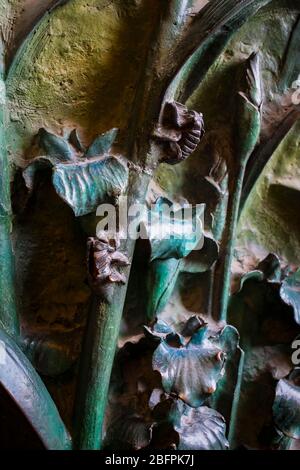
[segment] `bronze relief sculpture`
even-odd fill
[[[218,1],[92,0],[87,4],[82,0],[31,2],[1,0],[2,51],[0,139],[0,408],[7,400],[21,411],[40,446],[50,449],[125,449],[220,450],[244,448],[257,449],[300,449],[298,358],[300,325],[299,266],[299,104],[296,93],[300,71],[299,47],[299,1],[277,0]]]

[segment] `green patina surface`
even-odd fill
[[[31,40],[26,43],[12,67],[8,80],[8,94],[10,101],[11,120],[9,149],[15,155],[21,155],[38,128],[42,126],[58,132],[64,127],[82,127],[88,141],[97,133],[115,127],[123,128],[127,125],[128,111],[133,99],[136,85],[139,78],[139,69],[142,64],[147,50],[145,46],[149,41],[149,34],[157,14],[156,1],[128,1],[92,0],[87,3],[85,0],[71,0],[67,5],[54,11],[51,16],[43,19]]]
[[[150,36],[157,19],[158,0],[76,0],[71,0],[63,9],[59,8],[50,16],[44,18],[13,64],[7,83],[10,113],[7,137],[11,162],[20,163],[32,138],[42,126],[58,134],[67,134],[67,130],[78,128],[87,146],[97,134],[113,127],[120,127],[120,144],[124,137],[131,108],[139,79],[139,71],[143,69]],[[189,160],[175,167],[161,166],[156,175],[156,180],[171,198],[179,199],[183,197],[194,203],[206,202],[212,195],[208,193],[205,178],[213,164],[211,149],[231,166],[234,159],[233,140],[235,129],[232,108],[234,89],[232,78],[238,63],[247,58],[253,50],[262,52],[262,64],[266,109],[264,116],[264,134],[268,134],[268,124],[280,111],[282,104],[279,93],[280,67],[298,13],[266,9],[247,23],[233,39],[200,86],[188,101],[188,106],[204,113],[207,131],[206,137],[199,149]],[[84,324],[89,293],[83,285],[85,270],[83,240],[71,213],[56,197],[53,191],[45,184],[26,223],[16,223],[16,232],[18,240],[19,276],[24,292],[24,313],[42,329],[50,326],[63,331],[75,325],[80,327]],[[298,160],[299,138],[299,123],[291,131],[282,143],[265,169],[248,201],[239,226],[238,250],[245,252],[259,246],[268,251],[275,251],[289,261],[296,263],[300,262],[299,182],[300,170]],[[98,338],[92,348],[92,356],[98,360],[93,379],[93,386],[84,404],[92,411],[100,403],[96,420],[90,412],[85,424],[90,433],[82,445],[95,448],[99,447],[99,440],[93,426],[100,427],[103,417],[109,382],[101,384],[98,378],[111,375],[106,363],[112,364],[121,312],[118,306],[124,303],[125,288],[116,294],[116,303],[111,309],[95,310],[94,330],[90,333]],[[9,3],[11,19],[19,10],[18,1],[0,2],[0,17]],[[189,299],[199,295],[199,286],[194,283],[195,290],[188,288]],[[10,217],[5,220],[5,242],[9,239]],[[101,330],[95,314],[105,317]],[[60,383],[55,393],[63,395],[65,390]],[[101,353],[103,343],[110,345],[102,358]],[[215,203],[208,201],[208,211],[215,211]],[[267,108],[270,101],[276,104],[274,109]],[[71,401],[60,396],[58,402]],[[10,282],[6,274],[1,279]],[[207,224],[210,228],[211,221],[208,216]],[[65,269],[70,279],[66,279]]]

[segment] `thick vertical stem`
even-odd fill
[[[117,285],[114,290],[113,299],[113,303],[107,303],[96,297],[94,298],[88,321],[88,326],[84,343],[80,368],[80,376],[75,423],[77,434],[75,437],[75,444],[76,448],[84,450],[100,450],[102,442],[102,429],[106,406],[111,373],[118,339],[121,320],[126,293],[126,285]],[[132,243],[131,251],[133,251],[134,243]]]
[[[245,171],[245,164],[240,164],[235,181],[233,181],[234,187],[233,191],[230,191],[225,232],[223,237],[220,260],[219,264],[216,266],[213,290],[213,315],[216,320],[226,321],[227,317],[227,313],[230,290],[231,266],[232,265],[238,219],[239,209]]]
[[[5,94],[3,81],[0,82],[1,88],[0,107],[0,326],[9,334],[16,339],[19,337],[19,324],[16,305],[14,275],[14,261],[11,240],[11,216],[10,193],[10,175],[5,140]]]
[[[95,297],[91,306],[82,350],[75,410],[75,448],[86,450],[100,450],[102,445],[102,434],[110,380],[118,339],[130,270],[130,266],[123,270],[127,280],[127,284],[114,284],[113,292],[110,296],[111,301],[103,300],[99,297]],[[145,174],[133,173],[131,179],[128,195],[128,204],[137,203],[144,204],[149,181],[149,176]],[[128,237],[121,246],[121,250],[132,262],[135,246],[135,240]]]

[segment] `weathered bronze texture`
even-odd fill
[[[8,436],[1,436],[8,421],[10,436],[20,426],[29,435],[15,444],[35,447],[60,450],[83,449],[137,450],[146,449],[195,450],[257,449],[280,450],[300,449],[300,241],[300,176],[299,155],[300,69],[300,8],[298,0],[62,0],[0,0],[1,52],[0,85],[0,415],[5,417],[0,429],[0,445],[12,447]],[[141,210],[135,220],[132,212],[137,206]],[[141,237],[130,236],[132,227]]]

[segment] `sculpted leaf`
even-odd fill
[[[89,148],[86,153],[86,157],[89,158],[93,158],[98,156],[102,156],[108,153],[109,153],[110,150],[116,138],[118,133],[118,128],[114,128],[104,133],[97,137],[96,138],[93,142]]]
[[[53,134],[42,128],[39,131],[37,136],[38,140],[38,144],[42,151],[43,151],[43,155],[50,157],[55,157],[63,161],[68,161],[73,160],[73,153],[71,147],[67,141],[61,137]]]
[[[229,446],[226,436],[226,426],[225,421],[221,414],[214,410],[205,406],[197,408],[192,408],[179,400],[173,405],[171,412],[171,420],[173,423],[174,429],[178,434],[179,441],[177,447],[178,450],[227,450]]]
[[[109,197],[116,198],[125,190],[128,180],[128,168],[116,157],[106,155],[117,135],[117,129],[113,129],[97,138],[86,154],[77,134],[76,130],[72,131],[68,139],[72,144],[72,148],[68,142],[60,137],[50,133],[42,128],[37,137],[39,147],[44,154],[32,160],[24,170],[23,175],[27,188],[32,192],[37,172],[52,167],[52,179],[54,187],[57,193],[73,210],[76,216],[81,216],[95,211],[100,203],[104,202]]]
[[[128,168],[116,157],[109,156],[97,160],[77,162],[73,164],[59,164],[55,166],[53,176],[53,183],[57,193],[73,210],[76,216],[81,216],[95,211],[98,205],[108,197],[117,197],[125,190],[128,180]]]
[[[282,283],[280,291],[280,295],[283,301],[293,309],[295,322],[300,325],[300,269],[293,274],[287,277]]]
[[[173,341],[169,341],[169,337],[162,339],[159,345],[154,352],[152,361],[153,369],[158,371],[161,375],[164,389],[167,393],[173,393],[186,403],[193,407],[199,407],[210,395],[216,391],[217,384],[221,377],[224,369],[225,359],[225,355],[217,340],[213,340],[208,334],[208,327],[201,321],[187,343],[183,345],[178,342],[175,346]]]
[[[149,221],[144,222],[151,247],[151,261],[158,259],[163,259],[174,258],[179,259],[185,257],[199,245],[203,239],[203,228],[201,218],[204,211],[205,205],[201,204],[191,208],[182,208],[178,209],[174,208],[172,202],[165,198],[159,198],[154,206],[148,213],[148,217]]]
[[[273,406],[273,415],[275,424],[279,431],[280,431],[285,435],[294,439],[300,439],[300,387],[299,382],[288,379],[282,379],[277,384],[275,400]]]

